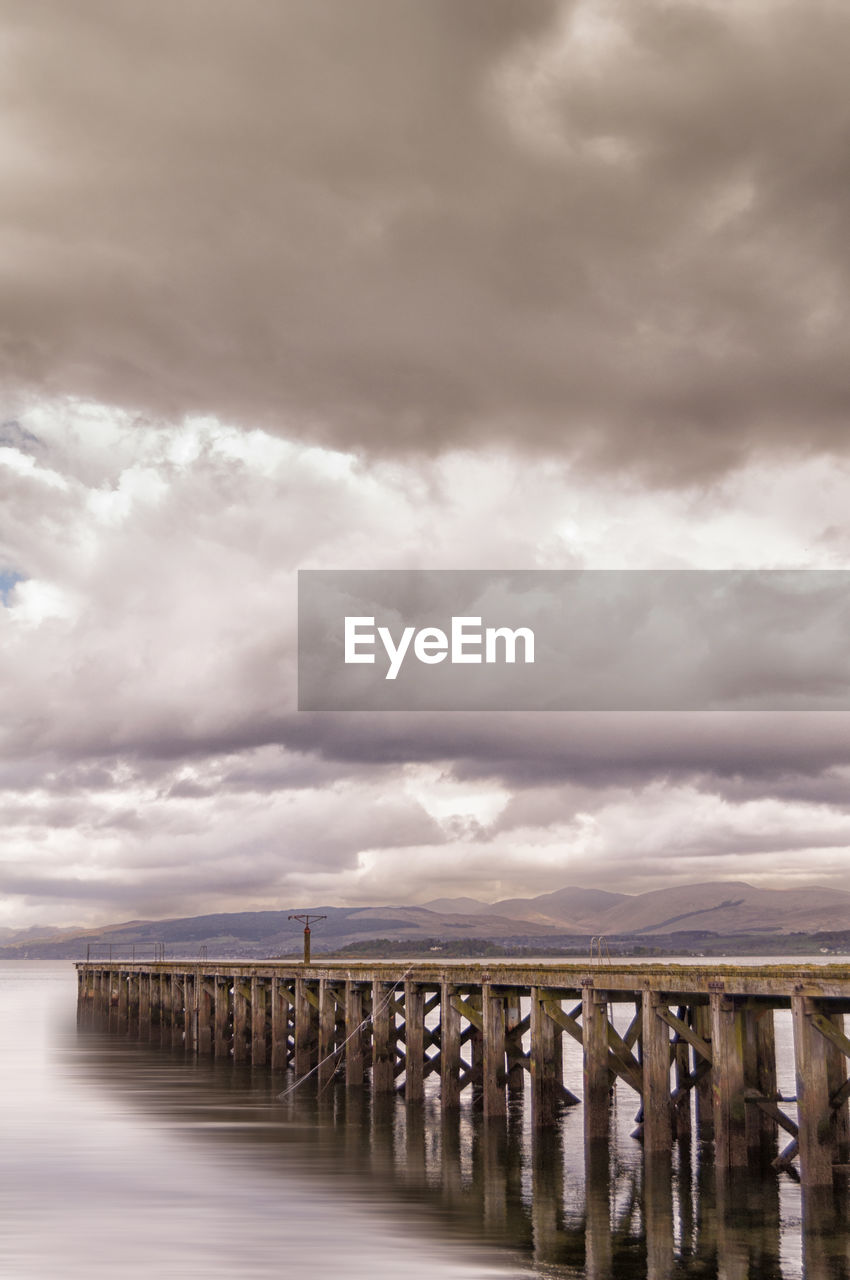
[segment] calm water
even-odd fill
[[[630,1137],[638,1098],[621,1085],[615,1094],[611,1160],[586,1168],[580,1107],[566,1111],[559,1132],[535,1138],[523,1103],[513,1104],[507,1127],[486,1125],[468,1104],[453,1123],[443,1124],[435,1097],[408,1118],[403,1103],[350,1096],[332,1086],[318,1097],[312,1082],[279,1099],[292,1077],[221,1061],[195,1059],[75,1026],[76,981],[72,965],[0,963],[0,1005],[4,1031],[0,1070],[4,1117],[0,1165],[0,1274],[12,1280],[96,1277],[307,1277],[440,1277],[476,1280],[492,1277],[735,1277],[834,1280],[850,1276],[845,1187],[825,1203],[803,1205],[799,1186],[790,1177],[754,1171],[730,1188],[695,1147],[682,1146],[658,1166],[645,1168],[639,1144]],[[781,1089],[794,1093],[788,1028],[777,1014]],[[574,1091],[581,1080],[579,1047],[565,1044],[565,1075]]]

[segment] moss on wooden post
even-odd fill
[[[404,1091],[406,1104],[420,1103],[424,1095],[424,1060],[425,1056],[424,1041],[424,990],[419,984],[406,980],[404,986],[405,1034],[405,1082]]]
[[[317,1011],[309,997],[311,992],[306,979],[299,975],[295,980],[295,1033],[294,1060],[295,1070],[298,1075],[308,1074],[316,1062],[318,1040]]]
[[[589,1143],[607,1143],[609,1137],[610,1087],[608,1056],[608,1026],[606,993],[597,991],[589,984],[582,988],[582,1023],[584,1130],[585,1141]]]
[[[208,1056],[212,1053],[213,1041],[213,1035],[214,985],[209,976],[199,971],[196,977],[197,1033],[197,1051],[199,1055]]]
[[[454,1003],[455,990],[453,984],[443,983],[441,989],[440,1024],[441,1104],[444,1111],[456,1108],[460,1100],[460,1014]]]
[[[655,991],[646,991],[643,998],[641,1035],[642,1043],[643,1125],[644,1150],[649,1153],[669,1150],[672,1142],[672,1109],[670,1085],[670,1070],[671,1066],[669,1026],[659,1015],[658,1010],[667,1008],[666,997]]]
[[[483,1033],[483,1104],[485,1117],[505,1116],[507,1110],[505,1087],[506,1083],[505,1004],[503,996],[493,991],[489,984],[484,984],[482,991]]]
[[[711,1141],[714,1137],[713,1097],[711,1075],[710,1071],[703,1071],[695,1085],[695,1117],[697,1134],[700,1141]],[[707,1044],[711,1044],[711,1018],[709,1005],[705,1002],[690,1006],[690,1024],[697,1035]],[[700,1059],[698,1068],[704,1060]]]
[[[249,1057],[249,997],[250,985],[238,975],[233,975],[233,1055],[234,1061],[246,1061]]]
[[[801,1179],[808,1186],[831,1186],[834,1140],[834,1126],[829,1104],[829,1080],[827,1058],[827,1041],[812,1023],[812,1015],[819,1012],[814,1002],[802,994],[794,994],[791,1000],[797,1093],[798,1135]]]
[[[747,1166],[748,1160],[744,1064],[745,1058],[744,1029],[743,1017],[733,998],[720,991],[713,990],[710,995],[712,1039],[712,1079],[716,1162],[721,1168],[732,1169]]]
[[[360,1088],[364,1081],[364,1029],[362,1025],[364,1017],[363,998],[363,990],[360,985],[349,979],[345,985],[345,1011],[346,1041],[345,1056],[346,1086]]]
[[[230,1047],[230,1024],[231,1012],[230,979],[221,975],[216,975],[214,981],[214,1056],[219,1057],[225,1057],[229,1055]]]
[[[392,985],[375,979],[372,994],[372,1030],[373,1042],[372,1065],[372,1086],[374,1094],[391,1093],[394,1087],[395,1049],[393,1000]]]
[[[543,1001],[548,997],[547,989],[534,986],[531,990],[531,1004],[530,1013],[531,1037],[532,1124],[537,1128],[545,1128],[554,1125],[557,1112],[557,1084],[561,1082],[557,1071],[561,1032],[546,1012]]]
[[[285,980],[274,975],[271,979],[270,993],[271,1011],[271,1066],[273,1070],[282,1070],[287,1066],[289,1059],[289,1039],[290,1011],[293,995]]]

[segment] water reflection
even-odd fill
[[[218,1146],[239,1145],[245,1158],[262,1158],[290,1177],[294,1166],[333,1196],[390,1204],[403,1219],[411,1212],[418,1227],[426,1220],[442,1240],[497,1246],[511,1260],[512,1274],[583,1277],[587,1280],[645,1276],[653,1280],[695,1277],[759,1280],[804,1276],[809,1280],[846,1280],[850,1275],[850,1245],[845,1190],[800,1201],[800,1188],[781,1178],[766,1163],[735,1176],[715,1170],[709,1149],[682,1139],[671,1153],[644,1159],[634,1140],[626,1151],[582,1145],[580,1168],[570,1123],[544,1131],[532,1130],[522,1095],[513,1098],[506,1120],[487,1120],[471,1105],[443,1115],[435,1097],[409,1109],[399,1098],[310,1081],[292,1090],[292,1078],[228,1062],[183,1058],[86,1031],[86,1072],[183,1135]],[[781,1189],[797,1198],[790,1215],[782,1203]]]
[[[431,1094],[421,1107],[332,1081],[318,1089],[312,1080],[293,1089],[293,1076],[222,1059],[198,1057],[87,1027],[56,1041],[56,1017],[73,1009],[73,991],[64,972],[54,1000],[28,992],[17,1002],[12,987],[0,985],[0,1015],[19,1032],[4,1049],[0,1082],[9,1110],[0,1160],[5,1177],[0,1257],[14,1280],[150,1277],[235,1275],[263,1280],[287,1270],[294,1275],[482,1280],[495,1276],[613,1280],[637,1278],[716,1277],[720,1280],[849,1280],[850,1262],[846,1176],[830,1193],[813,1194],[761,1164],[734,1177],[717,1175],[707,1145],[681,1138],[669,1154],[647,1161],[633,1138],[635,1096],[614,1093],[611,1116],[612,1146],[584,1147],[580,1107],[566,1111],[557,1128],[535,1132],[522,1090],[513,1090],[506,1119],[488,1121],[468,1102],[447,1116]],[[567,1061],[570,1080],[580,1079],[576,1061]]]

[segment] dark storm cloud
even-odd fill
[[[716,713],[546,714],[501,713],[497,715],[398,714],[337,716],[301,715],[288,719],[283,737],[289,747],[313,751],[326,760],[390,765],[410,760],[432,763],[452,759],[454,776],[465,782],[495,777],[516,788],[535,787],[574,780],[591,787],[638,785],[653,777],[680,780],[712,779],[714,786],[781,786],[795,778],[798,787],[836,766],[850,766],[850,719],[838,713],[772,713],[728,715]]]
[[[730,6],[640,1],[556,5],[545,0],[292,0],[234,5],[90,0],[74,5],[1,0],[7,55],[3,78],[1,366],[7,387],[86,396],[170,417],[198,409],[328,442],[383,451],[511,441],[531,450],[576,452],[597,466],[632,465],[676,481],[730,466],[755,449],[845,450],[848,401],[846,380],[848,172],[846,86],[850,16],[839,0]]]

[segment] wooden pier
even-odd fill
[[[612,1089],[622,1087],[635,1095],[635,1134],[648,1154],[668,1152],[678,1139],[713,1140],[717,1168],[733,1171],[764,1161],[794,1171],[809,1188],[830,1186],[836,1172],[850,1169],[850,1121],[848,1117],[850,1040],[844,1033],[844,1014],[850,1010],[850,971],[844,966],[702,966],[523,962],[340,962],[320,959],[308,967],[290,962],[89,962],[77,964],[79,1020],[193,1053],[219,1056],[317,1079],[322,1088],[335,1079],[354,1091],[369,1082],[373,1096],[400,1094],[413,1109],[436,1089],[444,1112],[451,1113],[467,1095],[489,1120],[507,1116],[510,1100],[529,1088],[534,1129],[552,1129],[563,1108],[581,1104],[587,1152],[609,1145]],[[783,1098],[777,1088],[775,1010],[791,1010],[797,1094]],[[564,1035],[581,1045],[581,1079],[564,1079]]]

